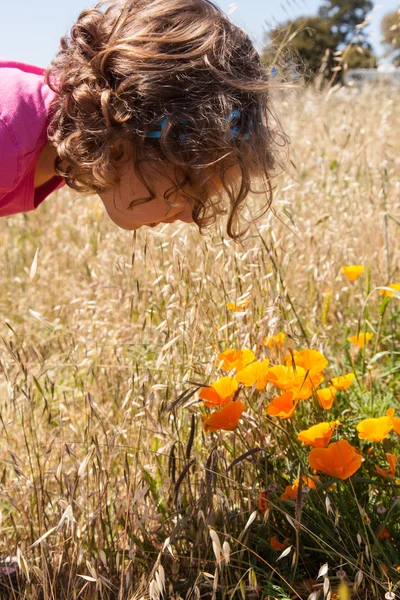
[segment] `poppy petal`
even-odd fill
[[[209,416],[204,418],[203,423],[205,432],[224,430],[231,431],[236,429],[239,420],[245,408],[245,404],[240,401],[234,401],[226,405],[221,409],[214,412]]]
[[[267,382],[266,376],[268,372],[269,368],[269,359],[265,359],[259,362],[254,362],[247,366],[236,374],[236,380],[248,387],[252,387],[257,382],[257,390],[264,390]]]
[[[270,416],[276,416],[282,418],[290,418],[293,416],[298,400],[294,396],[292,392],[288,392],[271,401],[267,408],[267,414]]]
[[[198,397],[203,400],[205,405],[209,407],[216,406],[221,406],[229,402],[234,394],[237,390],[239,385],[236,379],[232,377],[223,377],[212,383],[210,387],[202,387]]]
[[[337,391],[333,386],[329,386],[329,387],[315,391],[319,402],[323,409],[328,410],[332,407]]]
[[[286,338],[286,334],[282,332],[279,332],[278,334],[264,338],[263,342],[263,346],[264,345],[271,349],[275,348],[277,349],[282,348],[285,342]]]
[[[288,366],[292,366],[292,359],[297,366],[301,367],[311,375],[316,373],[320,373],[327,367],[328,363],[327,359],[319,352],[314,350],[308,349],[304,349],[306,350],[299,351],[285,357],[285,361]]]
[[[242,370],[246,366],[255,360],[256,357],[252,351],[248,349],[243,349],[237,350],[233,349],[229,349],[219,354],[216,360],[216,366],[226,371],[231,371],[236,368],[236,372]]]
[[[366,439],[370,441],[376,442],[380,442],[387,437],[389,433],[393,427],[392,419],[388,416],[382,417],[365,419],[359,422],[356,428],[358,432],[359,439]]]
[[[344,266],[340,269],[344,275],[349,281],[354,282],[364,271],[364,267],[361,265],[350,265],[348,266]]]
[[[348,336],[347,341],[355,345],[360,349],[364,348],[367,343],[371,340],[374,334],[372,332],[368,332],[364,333],[362,332],[358,334],[359,335],[349,337]]]
[[[362,456],[356,450],[347,440],[340,440],[340,441],[332,443],[326,448],[313,448],[308,457],[311,468],[315,469],[334,477],[344,480],[351,476],[360,468],[362,461]]]
[[[325,448],[329,443],[334,432],[335,428],[340,423],[337,421],[331,422],[333,423],[324,422],[313,426],[306,430],[301,431],[298,435],[298,440],[308,445],[318,448]]]
[[[338,390],[344,391],[348,389],[353,382],[355,377],[354,373],[352,372],[351,372],[341,376],[334,378],[332,378],[331,382],[332,386]]]

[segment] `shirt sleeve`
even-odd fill
[[[10,129],[2,117],[0,115],[0,196],[14,189],[18,182],[19,172],[19,159],[18,144]]]

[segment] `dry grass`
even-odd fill
[[[360,513],[347,506],[362,499],[343,493],[330,513],[324,497],[303,524],[309,539],[294,565],[289,558],[278,562],[265,537],[277,526],[259,516],[245,532],[243,527],[256,508],[259,490],[273,482],[283,486],[282,473],[273,465],[285,463],[285,435],[265,417],[261,401],[249,398],[249,406],[236,433],[203,434],[197,395],[170,406],[180,393],[193,387],[184,381],[211,382],[216,375],[215,354],[230,347],[254,347],[260,354],[262,338],[281,329],[291,334],[294,348],[308,346],[322,350],[330,361],[329,376],[343,372],[350,359],[345,342],[349,331],[356,332],[359,320],[375,326],[379,319],[379,303],[376,291],[361,314],[366,286],[346,283],[339,269],[344,264],[367,265],[366,290],[399,280],[400,108],[396,93],[385,90],[359,94],[339,89],[327,96],[304,92],[275,98],[276,108],[292,140],[293,170],[276,181],[275,213],[263,218],[244,249],[223,238],[222,229],[202,238],[192,225],[165,226],[132,234],[117,229],[107,219],[96,198],[81,199],[65,191],[46,201],[37,212],[1,220],[0,227],[0,339],[0,557],[17,556],[22,573],[14,589],[5,577],[2,591],[6,598],[48,599],[148,597],[150,583],[162,563],[170,596],[223,598],[308,597],[303,580],[316,578],[320,566],[328,560],[334,589],[339,565],[346,564],[351,585],[358,576],[357,598],[382,597],[396,579],[394,569],[384,575],[382,554],[376,546],[358,544],[356,535],[368,536]],[[216,569],[209,526],[230,540],[231,565]],[[399,401],[398,370],[382,381],[375,407],[388,398]],[[396,303],[394,299],[383,341],[392,353],[396,343]],[[244,316],[227,311],[225,303],[251,293],[251,303]],[[266,449],[227,471],[228,464],[255,446]],[[277,514],[294,513],[277,502]],[[30,268],[38,248],[37,271]],[[392,548],[400,548],[399,528]],[[284,518],[281,527],[290,533],[291,526]],[[297,467],[286,462],[286,474]],[[372,546],[377,558],[366,556]],[[150,593],[158,597],[153,583]]]

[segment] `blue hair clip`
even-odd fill
[[[161,136],[161,131],[168,121],[168,117],[165,117],[160,121],[158,125],[160,129],[155,130],[147,133],[146,136],[146,137],[153,138],[160,138]]]
[[[164,117],[158,124],[158,129],[147,133],[145,137],[156,139],[161,137],[161,131],[168,121],[168,117]],[[239,133],[240,129],[239,125],[234,125],[236,126],[231,127],[228,137],[229,141],[233,138]],[[229,121],[230,123],[236,119],[240,119],[241,115],[240,111],[237,109],[233,109]],[[250,131],[245,133],[243,137],[246,140],[248,140],[250,136],[250,132],[253,128],[253,123],[251,119],[250,124]],[[179,135],[179,140],[184,141],[188,139],[188,135],[181,133]],[[188,119],[183,119],[179,121],[184,125],[188,125],[189,121]],[[260,116],[262,113],[262,108],[260,108]],[[262,124],[261,121],[260,119],[260,124]]]

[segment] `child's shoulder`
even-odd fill
[[[46,132],[49,107],[54,94],[44,82],[44,69],[35,66],[0,58],[0,146],[2,150],[0,161],[0,188],[8,188],[13,179],[19,174],[15,171],[23,172],[25,159],[35,152],[38,145],[43,143]]]
[[[36,66],[0,58],[0,149],[0,216],[2,216],[2,207],[12,191],[16,190],[19,186],[25,190],[27,178],[31,176],[39,153],[47,141],[47,129],[49,122],[49,114],[51,103],[55,95],[53,91],[46,85],[44,77],[45,70]]]
[[[25,128],[36,115],[41,116],[45,110],[46,113],[55,93],[46,85],[44,77],[45,69],[32,65],[0,58],[0,87],[1,91],[0,106],[0,117],[7,122],[10,127],[14,127],[23,120]]]
[[[0,69],[8,69],[15,73],[16,76],[19,73],[25,73],[37,75],[41,76],[44,75],[45,70],[44,68],[32,65],[18,61],[9,60],[0,56]]]

